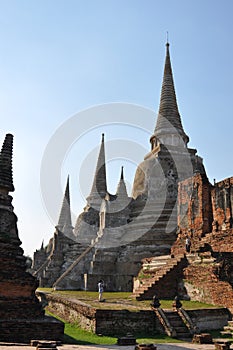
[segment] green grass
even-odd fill
[[[64,335],[64,344],[73,344],[86,345],[90,344],[95,345],[112,345],[117,343],[117,338],[115,337],[106,336],[98,335],[92,332],[86,331],[75,325],[68,323],[62,319],[53,314],[46,312],[46,314],[50,315],[64,322],[65,326]],[[169,337],[161,334],[151,335],[149,337],[145,334],[135,334],[136,340],[139,343],[181,343],[182,341],[175,339]]]
[[[65,324],[65,329],[64,333],[65,333],[64,339],[64,343],[71,344],[88,344],[99,345],[104,344],[109,345],[116,344],[117,340],[117,338],[110,337],[104,336],[99,336],[96,334],[83,330],[77,326],[66,323]]]
[[[218,306],[210,304],[200,302],[196,301],[193,301],[181,300],[182,304],[182,307],[185,309],[196,309],[213,308],[218,308]],[[173,302],[172,300],[161,300],[161,307],[165,309],[170,309]]]
[[[150,309],[151,300],[143,301],[137,301],[132,297],[132,293],[120,292],[113,292],[109,293],[105,292],[103,296],[107,299],[105,303],[98,303],[98,292],[78,291],[53,291],[52,289],[40,288],[39,291],[47,292],[79,300],[94,307],[108,309],[106,308],[117,309],[127,309],[133,311],[137,311],[143,309]],[[111,345],[117,343],[117,338],[113,337],[99,335],[82,329],[77,324],[71,324],[56,316],[48,313],[64,322],[65,326],[65,330],[64,343],[71,344],[87,344],[102,345],[100,344]],[[162,334],[145,334],[134,334],[138,343],[179,343],[180,341]],[[197,309],[215,307],[217,307],[212,305],[193,301],[182,301],[184,309]],[[161,307],[165,309],[171,309],[172,307],[173,300],[161,300]],[[214,336],[216,337],[217,333]]]
[[[80,291],[54,291],[48,288],[39,288],[40,292],[41,291],[77,299],[95,308],[102,309],[126,309],[132,311],[136,311],[144,309],[150,309],[151,300],[136,301],[132,296],[132,293],[128,292],[105,292],[104,297],[107,301],[104,303],[98,303],[98,292]],[[195,301],[182,301],[183,308],[188,309],[216,308],[218,306],[214,305],[208,304]],[[171,309],[172,307],[173,300],[160,300],[162,308],[167,309]]]

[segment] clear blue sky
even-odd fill
[[[13,202],[18,219],[19,234],[25,254],[32,254],[35,249],[39,248],[44,238],[46,244],[54,231],[55,224],[42,200],[40,178],[41,162],[47,145],[58,128],[78,112],[94,106],[114,102],[121,102],[139,105],[154,111],[158,110],[165,54],[166,32],[169,31],[170,50],[178,103],[184,128],[190,139],[189,147],[194,147],[203,158],[210,181],[219,180],[233,175],[232,158],[233,140],[232,136],[233,116],[232,102],[233,98],[233,26],[232,22],[233,0],[139,0],[39,0],[0,0],[0,93],[1,141],[7,132],[14,133],[14,182],[16,189]],[[87,132],[67,154],[61,169],[60,191],[64,189],[67,174],[70,173],[72,211],[75,219],[86,202],[82,199],[90,192],[88,187],[80,190],[80,165],[85,171],[85,160],[91,152],[96,155],[102,132],[106,132],[106,139],[121,137],[142,144],[149,150],[148,135],[119,127],[111,134],[113,128],[101,126],[95,128],[95,132],[89,130],[89,125],[84,118],[80,118],[80,127]],[[115,192],[119,174],[119,164],[115,167],[113,158],[108,167],[109,190]],[[138,159],[132,163],[125,161],[125,174],[128,185],[132,183],[136,162],[142,160],[142,152],[137,152]],[[145,123],[145,129],[153,131],[155,121],[153,117]],[[93,176],[92,171],[87,171],[81,176],[91,183]],[[58,217],[62,199],[53,203]],[[114,123],[114,117],[109,114],[109,124]],[[94,161],[88,161],[94,169]],[[98,117],[93,124],[98,125]]]

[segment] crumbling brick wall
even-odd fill
[[[220,274],[222,269],[221,265],[217,263],[209,264],[202,263],[200,264],[191,264],[184,270],[185,286],[189,295],[191,299],[203,302],[226,307],[232,310],[233,300],[233,290],[231,284],[225,280],[221,280]]]
[[[231,228],[232,228],[232,218],[233,196],[233,177],[231,177],[226,179],[215,184],[214,188],[212,190],[211,195],[212,199],[213,215],[214,223],[213,227],[215,231],[221,230],[225,230]]]
[[[190,234],[201,237],[204,234],[211,231],[212,223],[212,215],[211,194],[211,190],[212,186],[209,182],[206,176],[202,175],[198,173],[192,177],[185,180],[179,183],[178,194],[178,226],[181,234]]]

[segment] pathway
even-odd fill
[[[114,349],[123,350],[134,350],[136,346],[128,346],[108,345],[110,346],[104,345],[100,345],[96,346],[90,345],[69,345],[65,344],[56,348],[59,350],[116,350]],[[157,350],[209,350],[213,350],[215,349],[214,345],[210,344],[203,344],[203,345],[188,343],[180,343],[174,344],[156,344],[157,346]],[[0,343],[0,350],[34,350],[37,348],[30,346],[11,344],[6,344]]]

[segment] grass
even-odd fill
[[[68,297],[70,298],[79,300],[96,308],[111,309],[127,309],[131,311],[136,311],[144,309],[150,309],[151,300],[141,301],[137,301],[132,297],[132,293],[122,292],[110,292],[112,293],[105,292],[104,295],[106,302],[102,303],[98,302],[98,292],[78,291],[53,291],[52,289],[44,288],[39,288],[40,291]],[[86,345],[90,344],[97,345],[112,345],[117,343],[117,338],[114,337],[98,335],[94,333],[81,329],[78,325],[69,323],[53,314],[46,312],[49,314],[61,320],[65,324],[64,337],[64,343],[69,344],[80,344]],[[134,334],[138,343],[180,343],[181,341],[162,334],[147,334],[144,331],[144,334]],[[193,301],[182,301],[184,309],[196,309],[216,307],[212,305]],[[173,300],[161,300],[161,307],[165,309],[171,309],[172,307]]]
[[[146,309],[150,309],[151,300],[136,301],[132,296],[132,293],[128,292],[105,292],[103,297],[107,300],[103,303],[98,303],[98,292],[80,291],[55,291],[50,288],[39,288],[39,290],[45,292],[60,295],[79,300],[95,308],[102,309],[126,309],[132,311],[136,311]],[[188,309],[216,308],[218,306],[214,305],[208,304],[195,301],[186,301],[182,301],[183,308]],[[172,309],[173,300],[160,300],[162,308],[167,309]]]
[[[86,331],[75,325],[68,323],[64,320],[49,312],[46,312],[46,314],[50,315],[60,320],[65,323],[64,338],[64,343],[67,344],[92,345],[112,345],[117,343],[117,338],[114,337],[98,335],[92,332]],[[181,343],[182,341],[175,339],[169,337],[161,334],[151,335],[149,337],[145,334],[135,334],[136,339],[138,343]]]
[[[91,332],[90,332],[83,330],[77,326],[66,323],[65,324],[64,339],[64,343],[69,344],[81,344],[85,345],[90,344],[95,345],[99,345],[103,344],[110,345],[116,344],[117,340],[117,338],[110,337],[104,336],[99,336]]]

